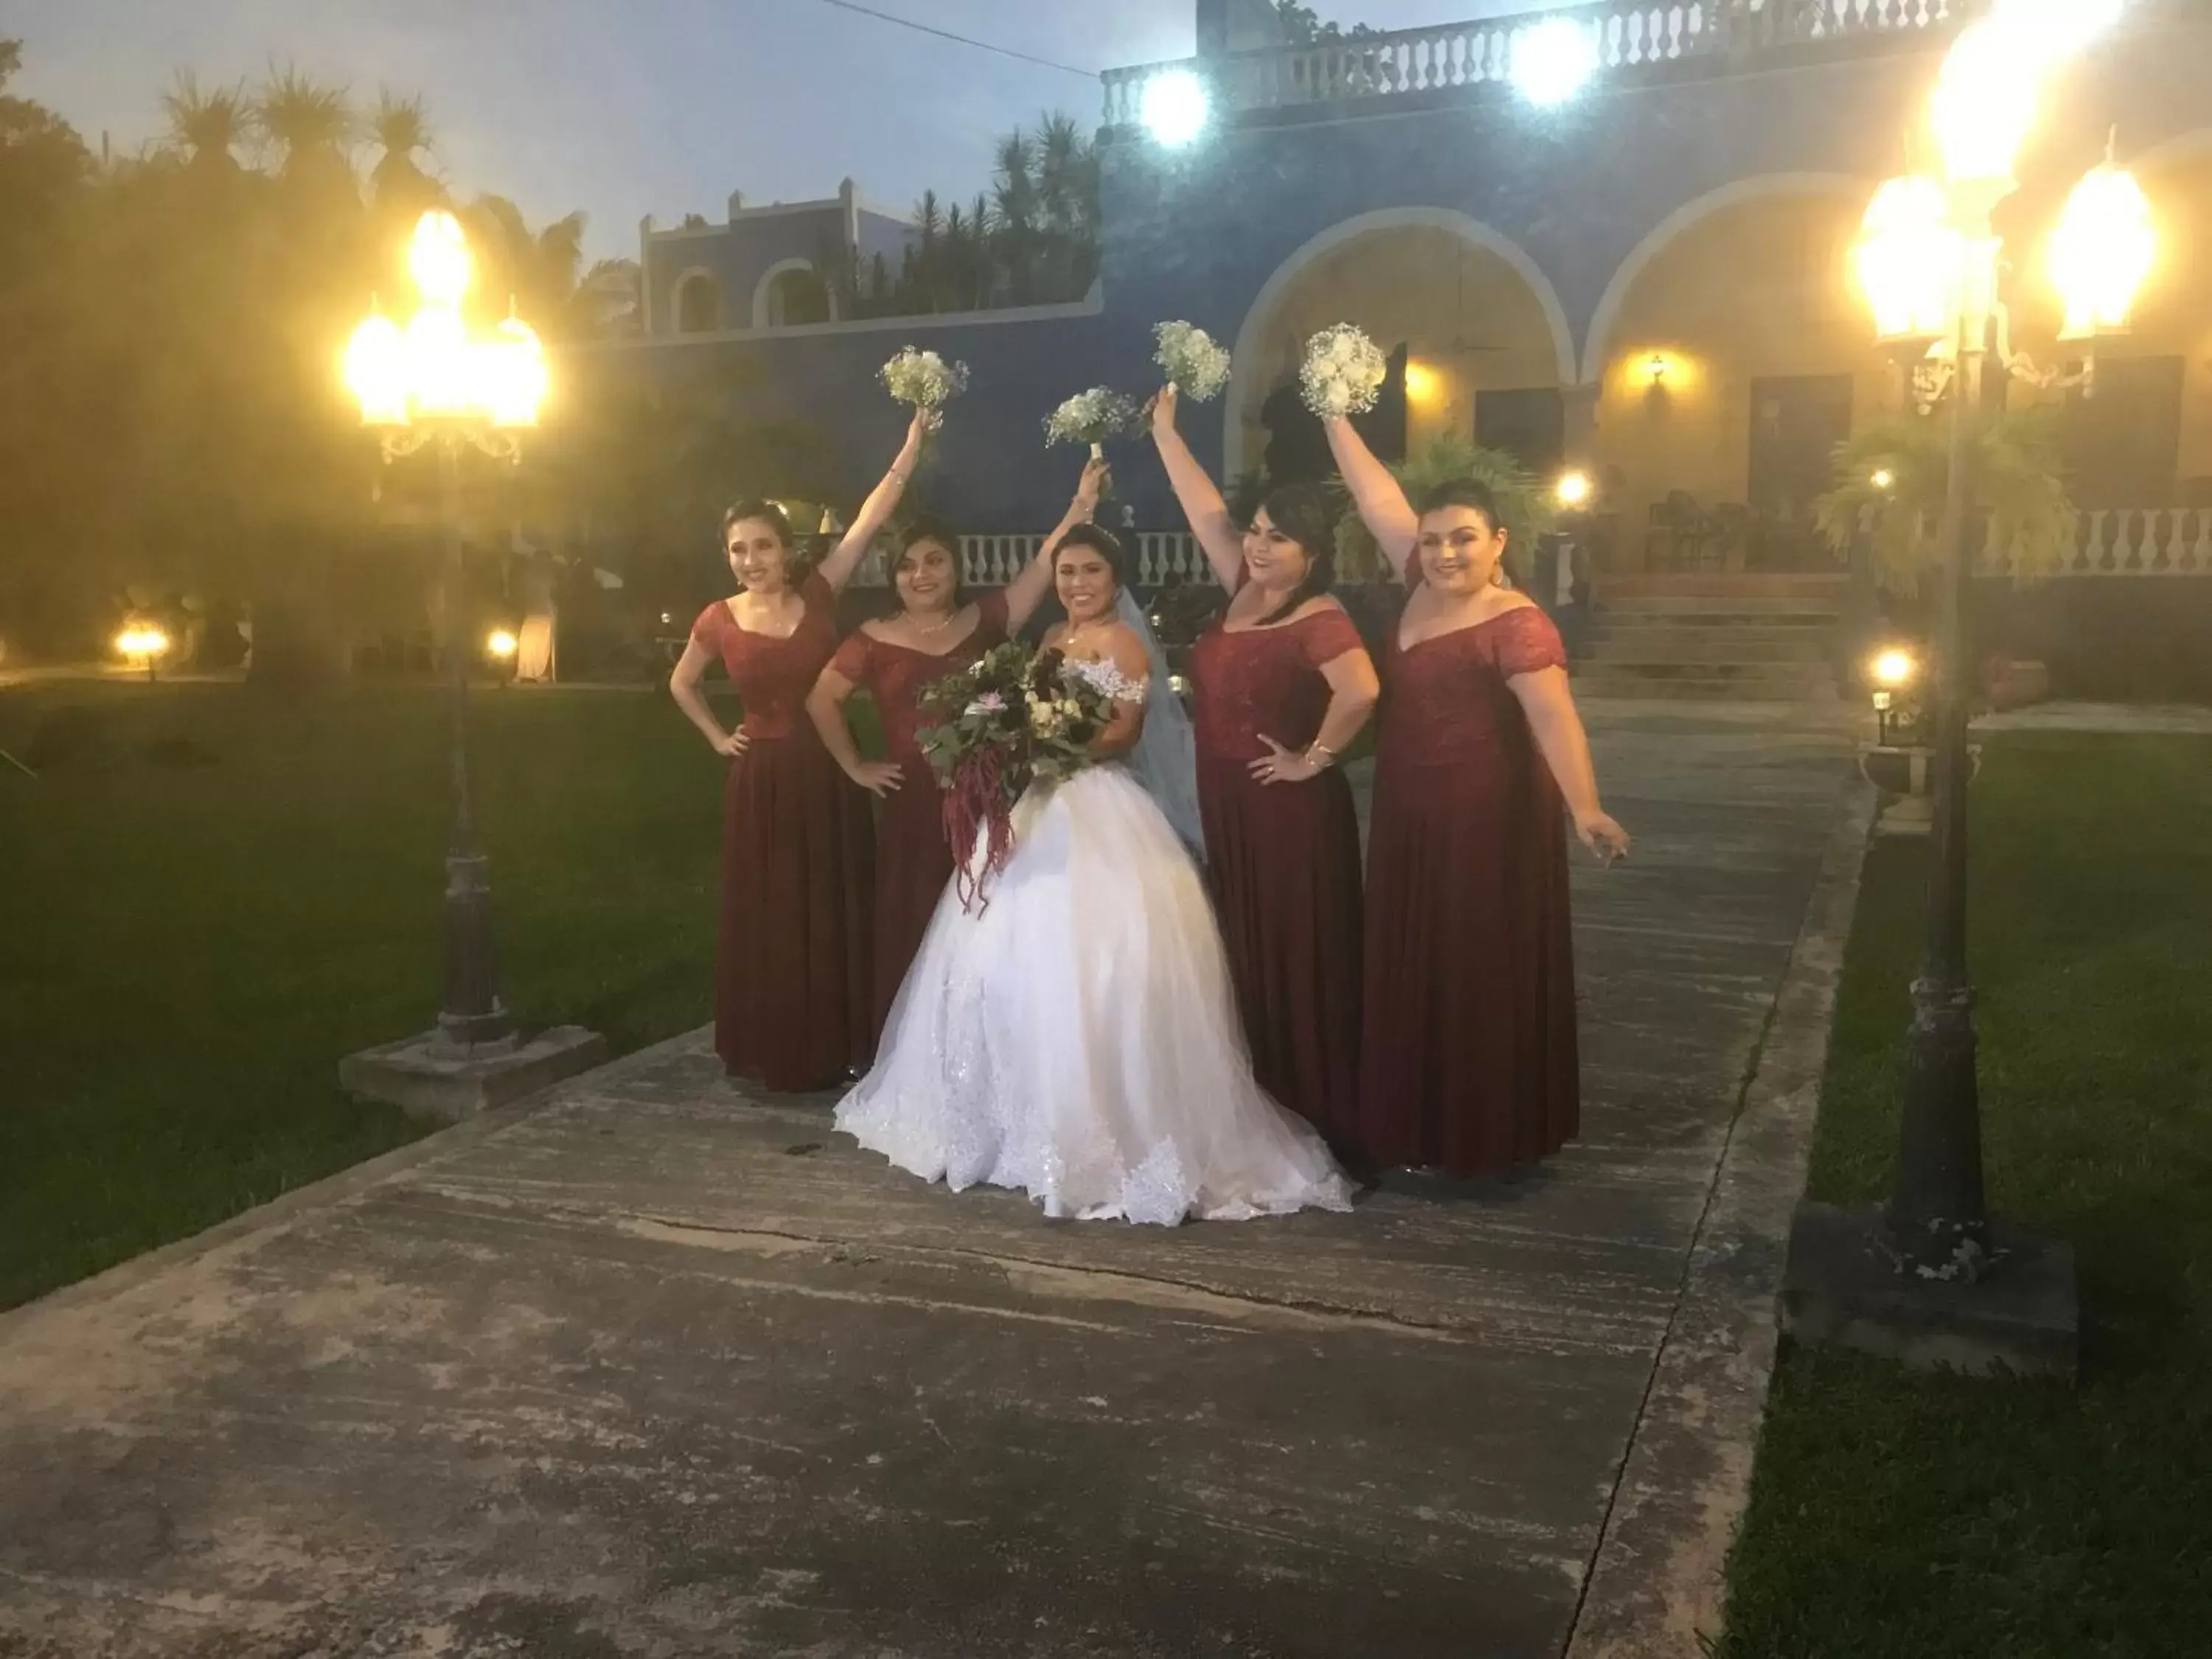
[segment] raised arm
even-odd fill
[[[1360,516],[1395,574],[1403,579],[1418,538],[1419,520],[1397,480],[1372,453],[1346,416],[1326,418],[1323,425],[1340,471]]]
[[[1162,389],[1151,404],[1151,430],[1171,486],[1188,524],[1224,590],[1234,592],[1243,567],[1243,537],[1218,487],[1193,454],[1176,428],[1177,391],[1171,383]]]
[[[1095,458],[1086,461],[1068,510],[1058,525],[1044,538],[1036,554],[1006,588],[1008,634],[1018,634],[1033,616],[1052,584],[1054,559],[1060,541],[1073,529],[1092,520],[1109,471],[1106,461]]]
[[[863,503],[842,538],[819,567],[819,573],[833,592],[841,592],[897,507],[915,467],[927,427],[927,413],[918,408],[901,449],[888,471]]]
[[[1565,671],[1554,665],[1512,677],[1507,683],[1524,709],[1539,747],[1565,800],[1577,837],[1606,863],[1629,854],[1632,840],[1624,829],[1602,811],[1586,733],[1572,700]]]

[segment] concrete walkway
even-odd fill
[[[1771,1293],[1826,1018],[1823,988],[1848,914],[1856,793],[1849,731],[1782,707],[1755,719],[1616,705],[1596,721],[1608,805],[1639,836],[1633,863],[1577,872],[1588,1100],[1585,1139],[1538,1172],[1449,1200],[1378,1194],[1352,1214],[1165,1231],[1048,1222],[1014,1196],[928,1188],[830,1137],[823,1103],[744,1100],[724,1084],[701,1035],[632,1057],[526,1112],[481,1120],[0,1320],[0,1655],[360,1659],[364,1656],[809,1656],[811,1659],[1534,1658],[1560,1654],[1692,1654],[1741,1489],[1771,1347]],[[1768,1054],[1795,1069],[1762,1095],[1761,1042]]]

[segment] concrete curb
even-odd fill
[[[144,1252],[113,1267],[0,1313],[0,1346],[29,1318],[98,1304],[179,1265],[294,1221],[306,1213],[352,1200],[404,1174],[437,1162],[505,1132],[573,1092],[588,1091],[594,1080],[618,1073],[625,1067],[682,1050],[699,1039],[702,1028],[696,1028],[616,1059],[534,1095],[484,1112],[240,1212],[194,1235]]]
[[[1723,1631],[1726,1561],[1746,1501],[1778,1337],[1778,1297],[1793,1213],[1804,1189],[1834,1006],[1876,802],[1870,787],[1855,789],[1831,841],[1686,1261],[1681,1292],[1626,1455],[1563,1659],[1698,1659]]]

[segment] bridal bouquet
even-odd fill
[[[909,346],[902,350],[879,370],[879,377],[894,399],[929,412],[932,428],[941,422],[941,406],[966,389],[969,369],[963,362],[947,362],[934,350],[921,350]]]
[[[1017,641],[993,647],[971,667],[936,682],[922,694],[923,711],[937,722],[919,731],[918,739],[943,789],[943,823],[949,845],[960,863],[956,879],[963,907],[974,907],[988,878],[1004,868],[1013,849],[1012,810],[1033,784],[1061,781],[1092,763],[1090,746],[1112,716],[1111,703],[1086,678],[1069,672],[1059,650],[1034,651]],[[979,868],[973,856],[981,842],[983,856]]]
[[[1338,324],[1316,335],[1309,343],[1301,369],[1301,383],[1305,404],[1313,413],[1326,419],[1366,412],[1375,406],[1388,371],[1384,354],[1364,332],[1351,324]]]
[[[1048,444],[1078,443],[1089,445],[1094,459],[1103,454],[1101,447],[1106,439],[1128,431],[1138,423],[1139,410],[1133,399],[1100,386],[1067,398],[1044,422]]]
[[[1169,382],[1183,396],[1195,402],[1206,402],[1218,395],[1230,380],[1231,356],[1203,330],[1186,321],[1170,321],[1156,325],[1156,359]]]

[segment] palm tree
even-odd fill
[[[916,291],[908,297],[913,308],[935,312],[941,310],[940,295],[944,221],[935,191],[927,190],[915,207],[915,222],[917,235],[914,249],[913,273]]]
[[[1917,592],[1921,576],[1941,557],[1940,522],[1949,477],[1949,420],[1907,414],[1891,416],[1869,423],[1836,449],[1837,485],[1814,502],[1818,526],[1834,547],[1847,553],[1863,532],[1870,532],[1876,580],[1885,587],[1907,597]],[[2003,412],[1980,426],[1970,458],[1971,498],[1984,517],[1988,545],[2014,550],[2024,573],[2048,569],[2074,542],[2079,516],[2067,493],[2054,410],[2047,407]]]
[[[1073,118],[1060,111],[1042,117],[1036,142],[1037,193],[1046,246],[1044,262],[1048,292],[1040,297],[1059,300],[1078,299],[1086,293],[1097,272],[1099,208],[1098,162],[1094,146],[1085,140]]]
[[[340,173],[352,180],[351,149],[356,132],[356,119],[343,88],[318,83],[293,66],[273,71],[252,106],[254,123],[261,137],[276,153],[278,179],[295,184],[319,184],[334,181]]]
[[[1036,187],[1033,174],[1034,149],[1029,138],[1018,128],[999,141],[994,191],[998,226],[994,240],[999,263],[1007,276],[1010,301],[1016,304],[1028,303],[1033,296],[1037,214]]]
[[[589,330],[578,299],[586,216],[574,212],[533,234],[518,205],[504,197],[488,194],[478,197],[461,215],[479,270],[477,289],[481,304],[503,311],[510,297],[524,319],[548,339],[567,338]]]
[[[424,210],[444,203],[446,191],[418,163],[416,157],[433,155],[435,146],[421,97],[400,99],[387,88],[380,92],[379,104],[368,122],[368,133],[381,155],[371,174],[372,199],[381,215],[410,221]]]
[[[236,153],[252,134],[252,113],[242,85],[203,89],[191,72],[180,72],[162,101],[168,122],[167,142],[185,155],[188,166],[197,171],[235,173],[240,170]]]

